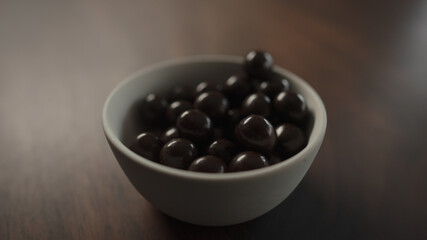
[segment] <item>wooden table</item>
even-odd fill
[[[427,239],[427,147],[425,137],[427,133],[427,5],[425,1],[340,1],[147,1],[17,1],[0,1],[0,239]],[[322,148],[303,181],[289,198],[272,211],[253,221],[229,227],[199,227],[174,220],[157,211],[135,191],[116,162],[104,138],[101,125],[101,109],[108,94],[124,77],[143,67],[166,59],[197,54],[225,54],[242,55],[255,47],[270,51],[278,64],[302,76],[317,90],[324,100],[328,113],[328,129]]]

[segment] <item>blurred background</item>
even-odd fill
[[[335,0],[269,1],[130,1],[89,0],[61,1],[0,0],[0,239],[327,239],[426,239],[427,211],[427,152],[424,139],[427,132],[427,1],[341,1]],[[124,175],[109,149],[102,133],[101,110],[108,93],[126,76],[148,65],[172,58],[202,54],[226,54],[242,56],[251,49],[264,49],[272,54],[277,64],[303,77],[315,88],[323,99],[328,112],[328,129],[324,143],[313,165],[300,185],[288,199],[268,214],[251,222],[223,228],[207,228],[186,224],[169,218],[158,212],[135,191]]]

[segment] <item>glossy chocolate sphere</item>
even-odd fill
[[[207,114],[212,120],[217,121],[223,120],[225,116],[229,106],[228,99],[221,93],[217,91],[208,91],[210,92],[205,92],[199,95],[194,102],[194,107],[199,110]]]
[[[198,156],[198,152],[194,144],[190,141],[186,139],[180,138],[176,138],[178,139],[173,139],[166,143],[161,149],[159,158],[161,164],[171,167],[181,169],[187,169],[191,162]]]
[[[244,64],[244,68],[246,71],[251,77],[262,78],[268,76],[271,72],[274,62],[273,58],[269,53],[262,51],[251,51],[246,55]]]
[[[242,106],[242,116],[247,116],[253,114],[257,114],[266,117],[270,116],[271,108],[270,104],[271,102],[270,98],[262,93],[255,93],[250,95],[243,101]]]
[[[158,161],[159,152],[163,145],[163,142],[155,135],[151,133],[147,132],[146,132],[137,136],[136,142],[131,146],[131,150],[145,158],[146,158],[153,161]]]
[[[237,139],[245,149],[258,151],[264,154],[268,154],[271,153],[275,146],[276,142],[276,133],[272,125],[263,117],[259,115],[250,115],[250,116],[243,118],[237,126],[236,125],[235,134]]]
[[[213,128],[212,123],[209,117],[204,113],[198,110],[192,109],[188,110],[181,114],[177,121],[176,125],[178,129],[180,136],[188,139],[195,142],[205,142],[211,139],[212,133]]]
[[[276,128],[277,140],[277,145],[276,150],[280,153],[282,157],[288,158],[294,155],[300,151],[306,146],[307,142],[306,136],[302,130],[298,127],[290,123],[286,123]]]
[[[199,158],[193,161],[190,165],[188,169],[188,170],[192,171],[210,173],[224,173],[226,168],[224,161],[217,157],[211,155],[207,155]]]
[[[294,122],[303,121],[307,114],[307,108],[304,97],[301,94],[289,91],[287,92],[282,92],[277,95],[274,101],[273,105],[276,112],[286,121],[292,121]]]
[[[265,167],[269,166],[267,159],[264,156],[257,152],[250,151],[246,151],[238,154],[233,158],[229,165],[228,170],[230,172],[234,172],[251,170]]]
[[[240,107],[240,103],[246,96],[250,94],[251,89],[251,85],[248,76],[244,74],[237,74],[239,75],[234,75],[228,78],[225,83],[222,90],[232,104],[236,105]]]
[[[148,94],[144,99],[142,105],[142,109],[141,116],[142,116],[144,120],[148,121],[150,123],[156,123],[160,121],[163,121],[165,110],[167,106],[167,102],[166,99],[159,95],[155,94]]]

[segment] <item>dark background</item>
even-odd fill
[[[425,138],[427,130],[427,1],[340,1],[336,0],[270,1],[62,1],[10,1],[0,0],[0,239],[427,239],[427,148]],[[272,211],[257,219],[240,225],[212,228],[190,225],[167,217],[156,210],[136,192],[124,175],[108,147],[101,128],[101,109],[108,94],[124,77],[145,66],[171,58],[199,54],[223,54],[242,55],[254,48],[270,51],[278,64],[296,73],[308,81],[323,98],[328,114],[328,129],[322,148],[304,180],[289,198]]]

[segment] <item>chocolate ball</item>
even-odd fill
[[[196,86],[194,95],[196,99],[201,93],[202,93],[210,91],[221,91],[221,85],[216,83],[211,82],[207,82],[205,81],[200,83]]]
[[[246,151],[238,154],[233,158],[229,165],[228,170],[230,172],[234,172],[251,170],[265,167],[269,166],[268,162],[264,156],[257,152],[250,151]]]
[[[243,101],[242,106],[242,116],[247,116],[251,114],[257,114],[262,116],[267,117],[269,116],[271,111],[271,106],[270,105],[271,101],[269,97],[261,93],[255,93],[250,95]]]
[[[164,143],[165,143],[175,138],[179,138],[179,133],[177,128],[173,126],[173,127],[168,128],[166,131],[164,131],[160,138],[160,140]]]
[[[240,107],[240,104],[243,99],[249,94],[250,94],[251,89],[251,85],[247,75],[245,74],[237,74],[239,75],[234,75],[228,78],[225,83],[223,87],[223,92],[227,97],[231,103]]]
[[[234,143],[227,139],[218,139],[211,144],[208,149],[208,154],[216,156],[223,160],[228,165],[237,152],[237,147]]]
[[[307,144],[307,140],[305,135],[303,131],[298,127],[290,123],[286,123],[276,128],[277,140],[277,146],[276,148],[283,158],[288,158],[294,155],[303,149]]]
[[[236,126],[235,133],[237,139],[241,144],[244,147],[249,150],[253,150],[258,151],[264,154],[268,154],[271,153],[275,146],[276,142],[276,133],[273,127],[268,120],[263,117],[259,115],[251,115],[242,119],[238,125]]]
[[[183,112],[192,108],[192,103],[186,100],[179,100],[174,102],[173,102],[167,107],[166,112],[166,117],[170,123],[175,124],[177,120],[177,119]]]
[[[148,94],[143,100],[142,105],[141,117],[142,116],[144,120],[148,121],[150,123],[157,123],[162,121],[164,117],[164,113],[167,106],[167,102],[166,99],[156,94]]]
[[[178,129],[180,136],[186,138],[198,143],[201,142],[207,142],[211,137],[213,128],[212,123],[209,117],[203,112],[195,109],[190,109],[192,110],[188,110],[181,114],[177,121],[176,125]]]
[[[287,92],[282,92],[278,94],[274,100],[273,105],[276,112],[278,114],[286,121],[299,122],[304,120],[307,114],[307,108],[304,97],[301,94],[289,91]]]
[[[268,76],[271,72],[274,62],[273,58],[269,53],[262,51],[251,51],[246,55],[244,63],[244,68],[248,74],[252,77],[261,78]]]
[[[130,149],[141,156],[148,159],[153,161],[158,162],[159,152],[163,145],[163,143],[158,137],[151,133],[146,132],[137,136],[136,142],[132,145]]]
[[[193,99],[193,93],[192,89],[187,86],[181,85],[177,86],[176,86],[171,89],[168,95],[169,102],[173,102],[179,100],[183,100],[192,101]]]
[[[159,158],[161,164],[171,167],[181,169],[187,169],[191,163],[197,156],[198,152],[194,144],[190,141],[186,139],[180,138],[176,138],[178,139],[173,139],[166,143],[161,149]]]
[[[219,158],[214,156],[208,155],[199,158],[193,161],[190,165],[188,169],[190,171],[202,172],[209,173],[224,173],[226,168],[226,166],[224,162]]]
[[[217,121],[223,120],[225,116],[228,109],[228,101],[226,97],[221,93],[217,91],[210,91],[201,94],[197,97],[194,103],[194,107],[199,110],[207,114],[212,120]]]
[[[274,99],[280,92],[285,92],[289,90],[290,86],[289,81],[286,79],[282,77],[275,77],[275,78],[265,81],[261,82],[259,85],[257,89],[258,91],[263,93],[269,97],[270,99]]]

